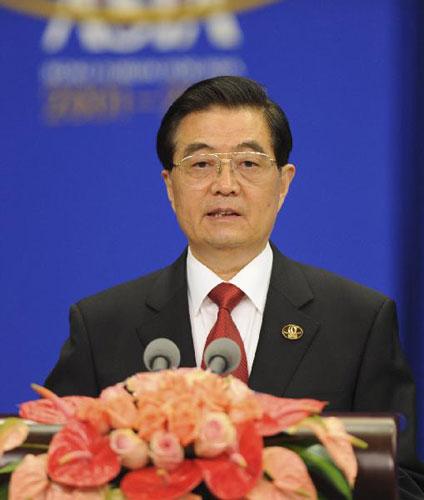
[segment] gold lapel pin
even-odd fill
[[[302,337],[304,332],[302,328],[298,325],[292,324],[288,324],[284,326],[283,327],[281,332],[284,337],[285,338],[289,340],[298,340]]]

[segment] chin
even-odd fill
[[[228,237],[222,237],[218,238],[213,238],[208,241],[208,245],[218,250],[222,250],[229,249],[238,248],[246,246],[246,240],[242,238]]]

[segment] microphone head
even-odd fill
[[[213,358],[217,357],[224,358],[226,362],[226,366],[224,371],[219,373],[223,375],[227,374],[235,370],[239,366],[241,358],[241,352],[239,347],[236,342],[228,338],[220,338],[211,342],[205,350],[204,357],[205,365],[209,368]]]
[[[144,351],[143,360],[146,367],[149,371],[154,371],[155,369],[153,365],[156,359],[161,358],[166,362],[168,369],[175,368],[179,366],[181,358],[180,352],[176,344],[168,338],[157,338],[148,344]]]

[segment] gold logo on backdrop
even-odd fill
[[[282,334],[286,339],[291,340],[296,340],[300,339],[303,335],[304,331],[303,330],[299,325],[292,324],[288,324],[282,327]]]
[[[264,5],[277,2],[280,0],[231,0],[211,1],[203,3],[194,4],[188,1],[167,7],[126,7],[105,7],[103,0],[98,0],[98,6],[84,6],[78,1],[59,2],[51,0],[0,0],[0,4],[13,10],[38,17],[53,18],[65,18],[76,22],[87,21],[100,21],[112,24],[134,24],[144,22],[154,23],[155,22],[189,20],[204,18],[219,13],[243,11]]]

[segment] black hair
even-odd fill
[[[292,147],[292,137],[288,121],[284,112],[278,104],[269,99],[263,87],[252,79],[236,76],[220,76],[198,82],[189,87],[185,92],[172,103],[162,120],[157,136],[157,154],[164,168],[170,170],[173,166],[173,159],[175,148],[174,137],[178,126],[183,118],[191,113],[205,110],[213,106],[221,106],[226,108],[253,107],[263,110],[264,116],[270,130],[272,143],[276,160],[279,168],[287,163]]]

